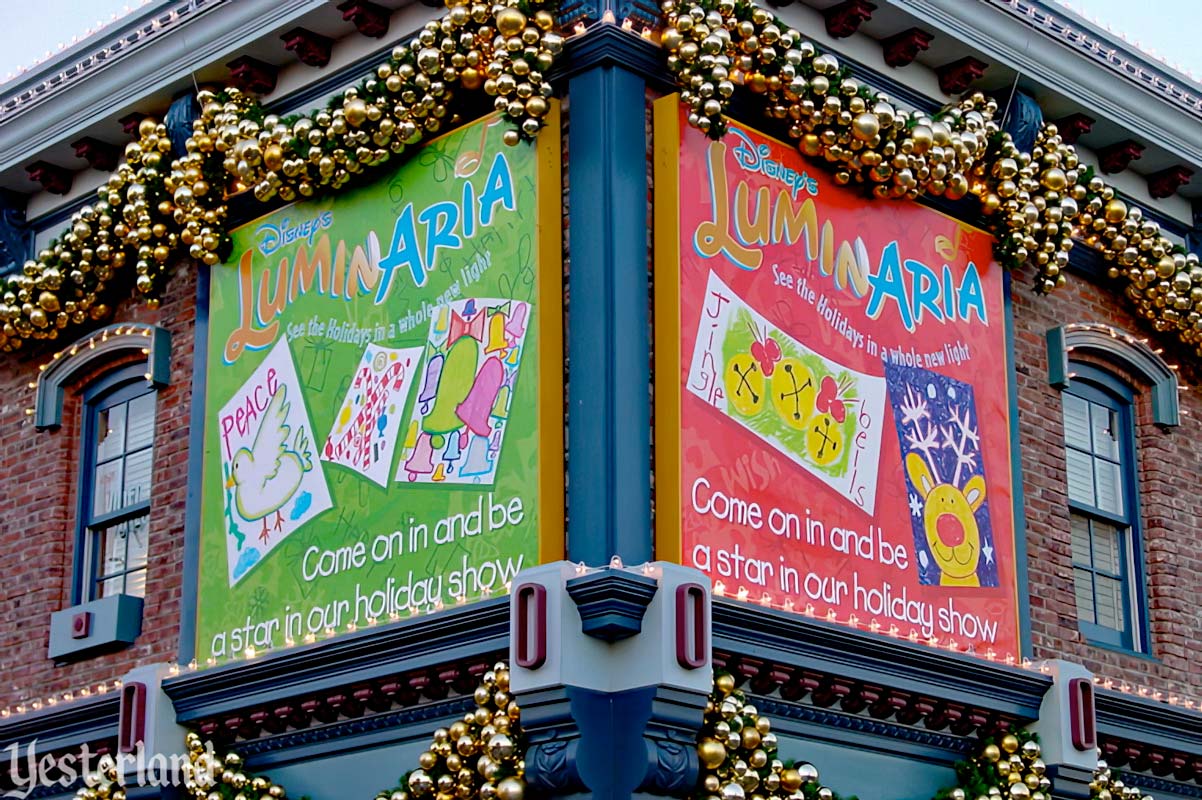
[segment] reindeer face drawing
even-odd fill
[[[977,570],[981,552],[980,534],[974,513],[985,500],[986,486],[982,476],[976,474],[968,480],[962,490],[952,483],[937,483],[923,457],[912,451],[905,458],[906,470],[911,482],[923,497],[923,521],[928,547],[941,571],[941,586],[980,586]]]
[[[970,387],[916,368],[890,367],[906,382],[893,389],[894,409],[904,456],[904,467],[911,489],[909,500],[914,536],[924,583],[938,583],[944,586],[978,587],[984,581],[993,586],[994,553],[985,503],[986,482],[980,462],[980,434],[975,421],[976,413]]]

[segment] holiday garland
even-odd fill
[[[956,765],[957,787],[942,789],[934,800],[1050,800],[1051,781],[1045,773],[1046,767],[1041,758],[1041,749],[1035,734],[1017,728],[1000,735],[983,737],[980,750],[976,755]]]
[[[154,307],[167,277],[167,266],[180,252],[213,265],[228,255],[228,200],[249,190],[258,201],[293,200],[344,187],[458,121],[458,91],[484,91],[513,126],[504,136],[509,145],[534,137],[542,127],[552,89],[545,77],[564,45],[555,28],[555,0],[504,0],[491,4],[447,0],[448,9],[366,79],[312,115],[289,118],[266,115],[255,99],[234,89],[198,94],[201,111],[183,153],[174,153],[166,126],[144,119],[123,163],[99,189],[97,202],[76,211],[66,232],[5,281],[0,303],[0,350],[15,351],[31,339],[54,339],[71,327],[108,318],[131,265],[137,291]],[[1046,293],[1062,285],[1074,239],[1099,250],[1141,315],[1202,353],[1202,263],[1167,239],[1139,208],[1129,208],[1047,123],[1040,128],[1031,151],[1023,153],[996,121],[997,104],[976,92],[934,114],[906,111],[849,75],[846,68],[760,6],[740,0],[662,0],[666,26],[660,39],[694,126],[717,138],[726,131],[726,111],[739,86],[760,97],[764,113],[784,127],[805,155],[827,162],[837,183],[861,185],[876,198],[912,198],[925,194],[954,200],[976,195],[996,244],[996,256],[1007,268],[1034,267],[1036,290]]]
[[[439,728],[434,732],[431,744],[418,758],[418,768],[405,774],[396,787],[378,792],[376,800],[522,800],[525,793],[524,766],[525,745],[520,722],[520,708],[510,693],[510,676],[506,663],[499,662],[489,671],[484,673],[481,684],[474,692],[475,709],[447,728]]]
[[[457,91],[484,91],[513,126],[503,137],[511,145],[535,136],[542,126],[552,89],[545,76],[562,48],[563,39],[555,31],[554,0],[499,0],[490,4],[447,0],[448,10],[439,20],[429,22],[408,45],[398,46],[371,77],[332,100],[328,108],[307,116],[284,118],[266,114],[254,98],[235,89],[197,94],[200,111],[183,153],[174,153],[166,126],[151,119],[141,120],[137,140],[126,146],[125,161],[99,189],[97,201],[73,214],[68,230],[5,282],[0,304],[0,350],[18,350],[28,339],[55,339],[67,328],[108,317],[121,285],[119,278],[133,268],[137,292],[155,307],[172,258],[183,252],[212,266],[228,255],[228,199],[248,190],[262,203],[276,197],[288,201],[342,188],[360,174],[367,174],[459,121]]]
[[[771,730],[771,719],[761,715],[737,687],[731,674],[721,673],[715,676],[713,691],[707,703],[703,725],[698,737],[697,749],[701,770],[701,779],[694,800],[832,800],[839,798],[830,788],[820,785],[818,770],[810,763],[785,762],[777,758],[777,737]]]
[[[210,742],[203,742],[198,735],[190,732],[185,739],[187,760],[179,764],[185,795],[193,800],[287,800],[286,790],[266,777],[255,775],[245,770],[241,756],[233,751],[219,756]],[[83,786],[75,793],[76,800],[126,800],[125,788],[115,760],[110,755],[104,755],[99,760],[96,770],[83,775]],[[158,775],[160,779],[172,776]]]
[[[1069,251],[1075,239],[1098,250],[1110,264],[1109,277],[1123,281],[1126,294],[1157,331],[1172,332],[1202,355],[1202,268],[1196,256],[1175,245],[1137,208],[1129,208],[1102,179],[1080,163],[1074,147],[1064,141],[1053,124],[1043,124],[1030,152],[1022,152],[997,122],[998,105],[976,92],[934,114],[907,111],[849,75],[849,71],[763,7],[744,0],[663,0],[661,6],[667,26],[660,37],[693,125],[716,139],[726,132],[728,107],[739,86],[757,96],[764,114],[784,128],[804,155],[827,162],[836,183],[860,185],[879,198],[915,198],[922,194],[956,200],[971,194],[978,197],[990,231],[996,238],[995,256],[1008,268],[1034,266],[1036,290],[1046,293],[1064,284]]]
[[[430,746],[418,757],[418,767],[404,775],[397,786],[378,792],[374,800],[523,800],[526,793],[524,773],[525,742],[520,723],[520,708],[510,692],[508,665],[500,661],[484,674],[474,694],[476,709],[448,727],[435,730]],[[778,744],[769,718],[758,713],[729,673],[717,674],[696,742],[701,772],[693,800],[840,800],[838,793],[819,783],[818,769],[810,763],[783,762],[777,756]],[[941,790],[933,800],[1051,800],[1051,785],[1036,734],[1016,728],[981,740],[979,753],[956,765],[957,786]],[[191,732],[186,737],[187,760],[182,766],[185,793],[193,800],[287,800],[286,790],[266,777],[247,772],[238,753],[217,754],[212,745]],[[103,755],[96,771],[83,776],[85,785],[75,793],[77,800],[125,800],[125,791],[114,759]],[[1154,800],[1123,781],[1100,759],[1090,784],[1091,800]]]
[[[1125,784],[1118,771],[1111,769],[1104,760],[1099,759],[1089,787],[1091,800],[1153,800],[1152,796],[1146,795],[1137,787]]]

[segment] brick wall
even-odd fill
[[[1202,393],[1196,388],[1181,393],[1181,426],[1165,432],[1152,423],[1149,387],[1134,376],[1124,375],[1112,365],[1098,362],[1127,380],[1136,392],[1137,459],[1147,587],[1147,609],[1152,659],[1088,645],[1078,632],[1073,584],[1060,393],[1047,383],[1046,329],[1071,322],[1102,322],[1141,338],[1149,337],[1150,347],[1165,348],[1164,359],[1180,366],[1179,378],[1187,387],[1199,383],[1189,367],[1197,357],[1173,345],[1172,337],[1160,337],[1133,314],[1125,297],[1078,278],[1046,298],[1030,291],[1030,274],[1014,275],[1014,303],[1019,423],[1025,498],[1032,640],[1035,658],[1058,656],[1084,664],[1100,676],[1162,692],[1202,699],[1202,671],[1192,668],[1190,652],[1202,638],[1202,622],[1194,599],[1202,595],[1202,544],[1197,520],[1202,517],[1202,494],[1195,485],[1202,472],[1202,449],[1198,445],[1202,415]]]
[[[172,660],[177,652],[182,572],[183,527],[187,477],[188,429],[196,287],[194,266],[181,265],[165,290],[163,306],[154,311],[132,299],[119,306],[112,322],[135,321],[156,323],[170,329],[172,336],[171,383],[158,392],[148,553],[149,562],[142,636],[128,649],[58,667],[47,656],[50,614],[69,605],[73,565],[81,408],[80,391],[90,379],[108,370],[100,369],[67,387],[62,428],[52,432],[36,432],[25,410],[33,405],[34,392],[28,386],[55,348],[36,347],[0,358],[0,467],[4,475],[0,501],[0,543],[5,571],[0,587],[0,708],[115,680],[136,664]],[[116,367],[137,359],[114,361]]]

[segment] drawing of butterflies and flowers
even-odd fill
[[[819,355],[766,320],[711,272],[688,380],[690,391],[867,511],[873,513],[885,398],[884,379],[860,373]]]

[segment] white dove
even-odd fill
[[[304,473],[312,469],[308,440],[304,427],[300,427],[290,449],[287,444],[291,427],[286,423],[289,407],[286,397],[286,385],[281,385],[271,399],[265,411],[250,449],[240,448],[234,455],[231,472],[225,487],[234,489],[234,501],[238,512],[246,521],[263,520],[260,540],[266,543],[269,537],[267,517],[274,513],[275,517],[273,530],[279,531],[284,523],[281,510],[292,498],[301,485]]]

